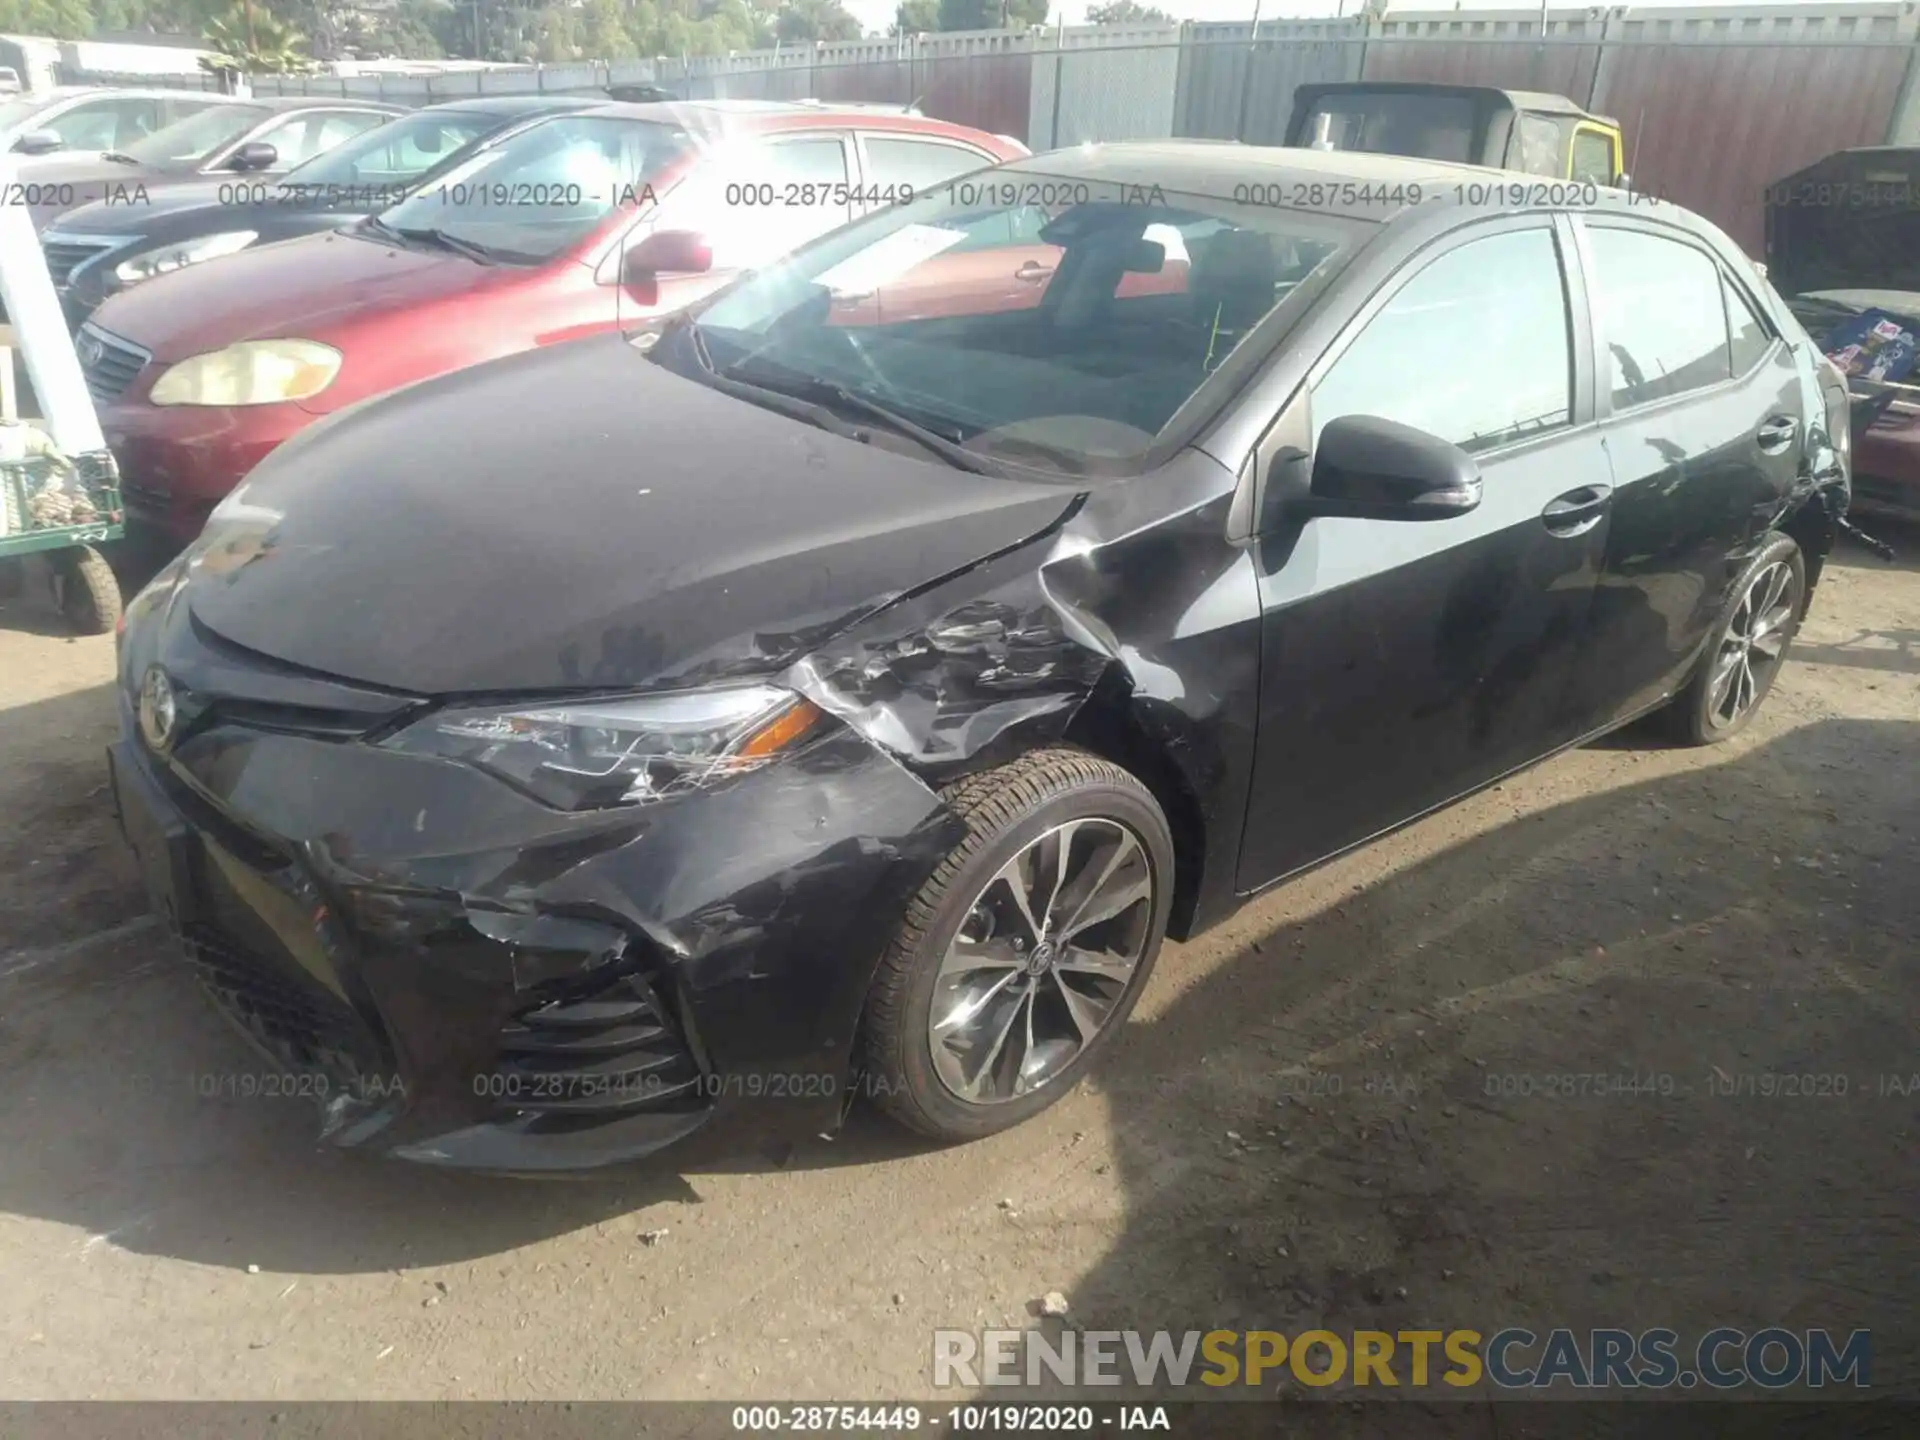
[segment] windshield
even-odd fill
[[[1135,469],[1178,410],[1297,286],[1373,228],[1368,222],[1181,191],[1175,174],[1135,184],[1050,176],[1019,166],[943,184],[913,203],[871,215],[730,288],[700,314],[698,332],[714,365],[732,379],[778,388],[833,387],[892,411],[987,458],[1075,473]],[[662,361],[700,374],[683,359],[693,345],[677,341],[658,350]]]
[[[432,230],[504,256],[536,262],[558,255],[592,234],[618,207],[631,207],[645,198],[648,184],[695,143],[689,131],[671,124],[583,114],[555,117],[537,124],[471,156],[377,217],[388,230]]]
[[[144,165],[202,160],[236,140],[257,124],[268,112],[257,107],[235,104],[214,104],[126,146],[122,153]]]
[[[430,110],[415,113],[382,124],[294,169],[286,178],[289,185],[345,185],[392,184],[416,177],[451,157],[459,149],[504,124],[501,117],[467,112]]]
[[[1410,156],[1471,164],[1475,159],[1475,104],[1468,96],[1379,92],[1324,96],[1309,113],[1303,144],[1316,148]]]

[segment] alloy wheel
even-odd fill
[[[1093,1042],[1126,994],[1149,944],[1158,880],[1141,839],[1129,826],[1107,818],[1080,818],[1055,826],[1024,847],[994,874],[978,894],[940,963],[928,1020],[928,1037],[936,1074],[947,1091],[967,1103],[989,1105],[1018,1099],[1059,1076]]]
[[[1791,565],[1783,560],[1765,566],[1749,583],[1733,615],[1715,657],[1708,693],[1708,713],[1714,726],[1723,729],[1739,721],[1757,702],[1783,658],[1798,604],[1798,589]]]

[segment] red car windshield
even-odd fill
[[[614,210],[639,203],[651,181],[695,143],[691,132],[669,123],[582,114],[551,117],[484,148],[378,216],[381,226],[394,231],[431,232],[508,258],[529,262],[545,260],[566,251],[594,232]]]

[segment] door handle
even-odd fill
[[[1770,419],[1755,432],[1755,439],[1761,451],[1767,454],[1778,454],[1789,447],[1797,434],[1798,424],[1792,417],[1775,417]]]
[[[1024,262],[1016,271],[1013,277],[1017,280],[1029,283],[1036,283],[1050,276],[1053,272],[1053,267],[1045,266],[1033,261]]]
[[[1575,537],[1593,528],[1604,517],[1611,500],[1612,487],[1605,484],[1591,484],[1562,494],[1547,504],[1541,513],[1543,524],[1550,533],[1563,538]]]

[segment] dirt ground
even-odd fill
[[[112,640],[70,640],[33,596],[0,604],[0,1394],[7,1398],[871,1398],[930,1397],[932,1330],[1030,1324],[1034,1297],[1060,1289],[1087,1328],[1395,1328],[1817,1326],[1872,1329],[1874,1390],[1920,1396],[1920,1231],[1920,568],[1845,551],[1829,571],[1787,671],[1756,728],[1720,750],[1679,752],[1634,733],[1565,757],[1267,896],[1224,927],[1167,953],[1124,1041],[1096,1080],[1023,1129],[961,1149],[929,1149],[860,1114],[845,1133],[778,1158],[709,1137],[651,1167],[573,1184],[471,1180],[317,1150],[303,1102],[200,1098],[192,1078],[248,1059],[153,931],[105,789]],[[1714,1096],[1714,1083],[1762,1073],[1846,1077],[1845,1096]],[[1671,1077],[1671,1093],[1549,1093],[1561,1075]]]

